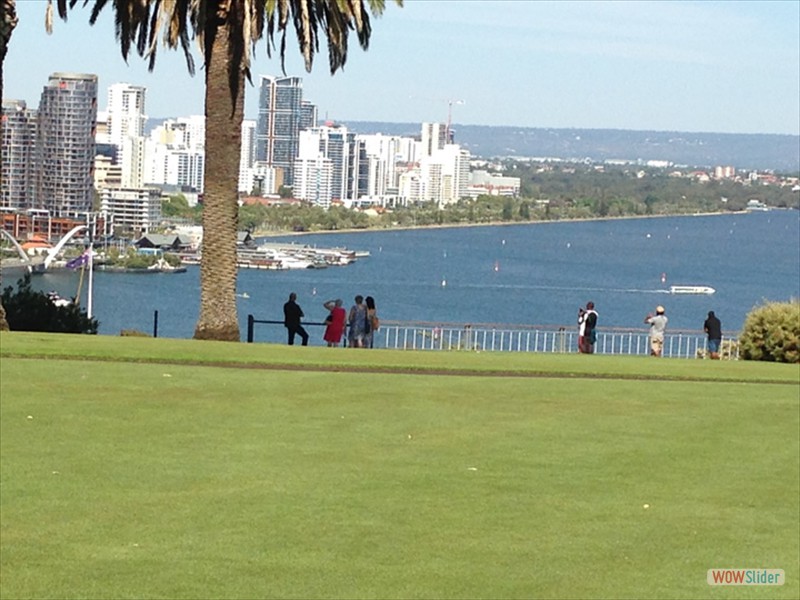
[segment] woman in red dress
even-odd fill
[[[341,299],[325,301],[324,306],[330,313],[326,319],[327,326],[323,338],[327,343],[328,347],[339,346],[345,328],[345,324],[347,315],[345,310],[342,306],[343,303]]]

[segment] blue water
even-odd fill
[[[666,309],[671,329],[700,330],[709,309],[717,312],[726,331],[739,331],[749,310],[766,299],[783,301],[800,296],[800,211],[775,211],[759,213],[477,227],[290,236],[278,240],[324,246],[341,246],[370,251],[371,255],[348,266],[314,270],[276,271],[239,270],[238,291],[250,295],[237,301],[244,340],[248,313],[259,319],[282,319],[282,305],[293,290],[309,321],[322,321],[326,313],[321,303],[340,296],[349,308],[355,294],[375,296],[381,319],[469,323],[494,323],[574,326],[578,306],[594,300],[600,316],[600,327],[640,328],[645,315],[661,303]],[[117,335],[121,329],[153,330],[154,310],[159,313],[158,336],[191,338],[199,311],[199,268],[191,266],[186,273],[170,275],[95,274],[93,308],[102,334]],[[34,277],[37,289],[54,289],[67,296],[76,295],[78,274],[61,271]],[[678,296],[665,293],[669,285],[706,285],[717,289],[711,296]],[[260,326],[255,339],[265,342],[267,337],[283,340],[281,328]],[[322,331],[314,328],[311,338],[317,341]]]

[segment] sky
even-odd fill
[[[384,15],[372,19],[372,39],[365,53],[352,35],[345,69],[331,76],[324,41],[310,74],[304,70],[293,32],[287,38],[286,75],[303,77],[304,97],[317,105],[321,121],[445,122],[451,112],[453,124],[550,128],[607,129],[800,135],[800,0],[768,1],[551,2],[528,0],[405,0],[403,8],[388,0]],[[93,73],[99,76],[99,110],[106,109],[107,86],[121,82],[147,87],[146,114],[159,118],[203,114],[203,70],[190,77],[182,52],[160,47],[154,72],[148,72],[145,61],[133,53],[126,65],[115,38],[112,10],[108,6],[95,26],[88,26],[89,9],[73,9],[67,22],[56,20],[52,36],[44,31],[45,0],[17,0],[19,23],[11,39],[4,70],[4,98],[25,100],[30,107],[37,108],[42,89],[53,72]],[[252,70],[254,86],[247,85],[245,116],[256,119],[259,75],[282,75],[279,57],[268,58],[263,40],[256,49]],[[196,51],[196,65],[203,64]]]

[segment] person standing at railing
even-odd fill
[[[327,301],[323,304],[330,314],[325,318],[326,328],[323,338],[327,343],[328,347],[334,347],[339,345],[345,328],[347,314],[345,310],[342,306],[343,303],[341,299]]]
[[[722,338],[722,333],[721,322],[715,315],[714,311],[708,311],[708,317],[704,323],[704,330],[708,336],[708,350],[710,354],[710,358],[716,360],[720,359],[719,350]]]
[[[594,302],[587,302],[586,309],[579,308],[578,315],[579,334],[578,343],[579,352],[593,354],[596,337],[596,329],[598,314],[594,309]]]
[[[665,314],[665,310],[663,306],[656,306],[656,315],[648,314],[645,318],[643,322],[650,325],[650,336],[651,356],[661,357],[663,350],[664,336],[668,320]]]
[[[366,348],[373,348],[374,334],[379,327],[379,320],[377,315],[375,302],[373,296],[368,296],[365,298],[366,312],[366,318],[364,343]]]
[[[348,340],[350,347],[357,348],[363,348],[365,339],[366,329],[366,307],[363,301],[363,296],[357,295],[355,298],[355,304],[351,307],[348,318],[349,329],[348,336]]]
[[[283,308],[284,312],[284,324],[288,332],[288,345],[294,345],[295,335],[300,335],[303,347],[308,345],[308,334],[301,325],[301,320],[304,315],[302,310],[296,302],[296,295],[293,291],[289,296],[289,300],[285,303]]]

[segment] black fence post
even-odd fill
[[[248,314],[247,337],[247,343],[253,343],[254,322],[254,318],[252,314]]]
[[[158,310],[155,310],[154,313],[153,337],[156,338],[158,337]]]

